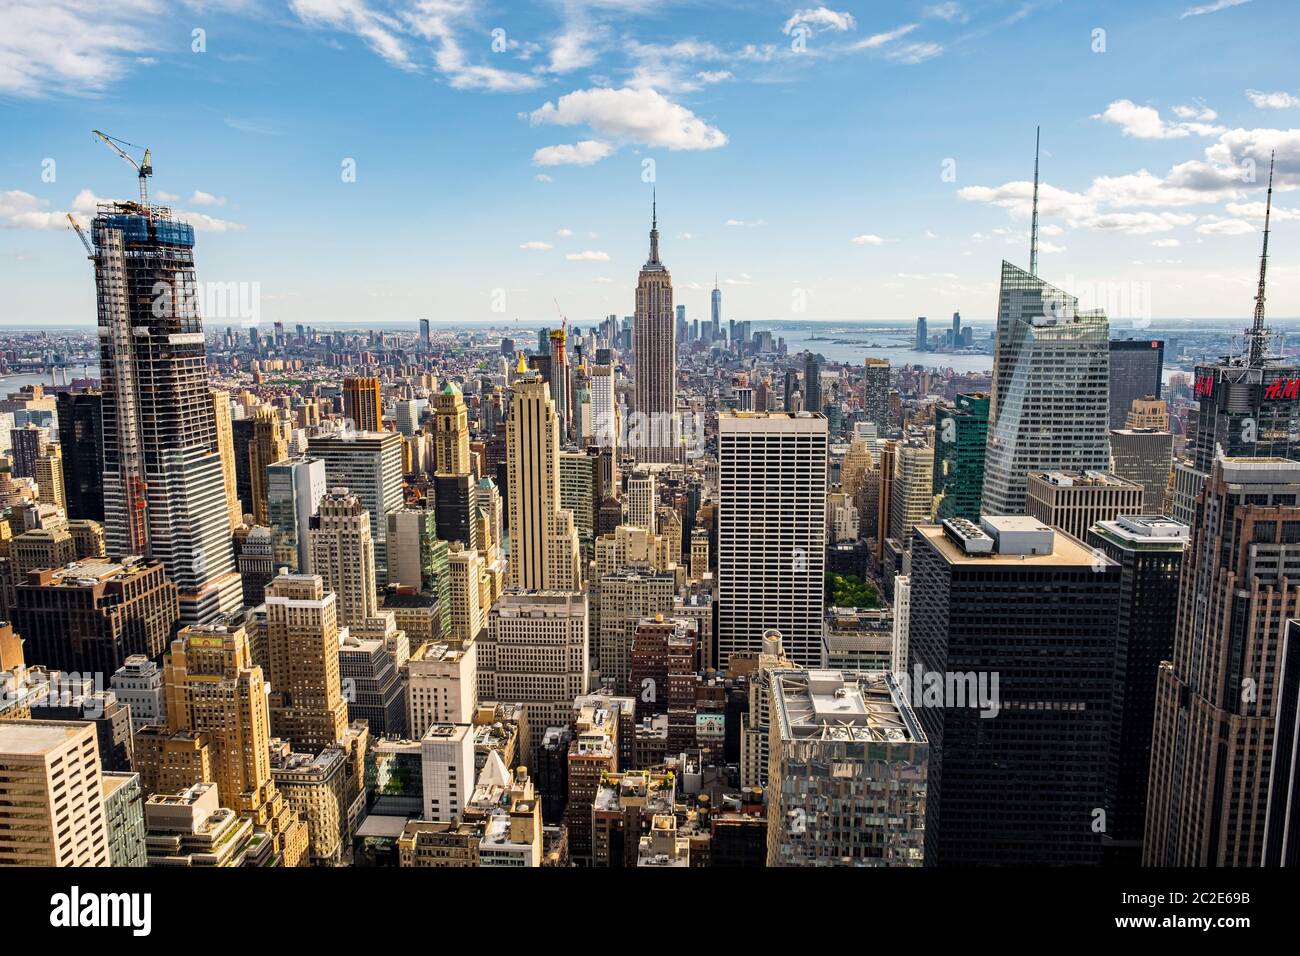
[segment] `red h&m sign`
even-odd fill
[[[1295,399],[1300,398],[1300,378],[1282,379],[1278,378],[1266,386],[1264,396],[1267,400],[1286,399]]]
[[[1198,398],[1210,396],[1213,390],[1214,382],[1214,375],[1207,375],[1196,377],[1194,395]]]

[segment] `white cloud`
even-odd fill
[[[959,3],[955,2],[942,2],[924,8],[921,14],[925,17],[950,21],[965,18]]]
[[[729,71],[725,70],[719,70],[717,71],[702,71],[695,74],[696,78],[706,84],[712,84],[725,81],[733,78],[733,74]]]
[[[163,15],[157,0],[129,0],[103,5],[83,0],[8,0],[0,6],[0,93],[23,97],[44,97],[54,94],[95,95],[126,75],[139,53],[151,48],[150,19]]]
[[[918,64],[940,55],[944,52],[944,47],[937,43],[929,42],[905,44],[895,49],[889,51],[886,55],[888,59],[910,65]]]
[[[535,250],[540,251],[553,249],[552,245],[543,241],[536,240],[532,240],[520,244],[519,248],[523,250]]]
[[[1213,13],[1250,2],[1250,0],[1214,0],[1212,2],[1187,8],[1180,15],[1180,19]]]
[[[1162,120],[1157,110],[1151,107],[1138,105],[1127,99],[1120,99],[1110,103],[1102,113],[1096,114],[1091,118],[1121,126],[1124,135],[1142,139],[1165,139],[1182,138],[1192,135],[1212,136],[1223,132],[1223,128],[1211,126],[1206,123],[1189,121],[1170,123]],[[1192,107],[1180,107],[1175,109],[1192,110]],[[1213,116],[1213,111],[1202,110],[1202,115],[1206,112]]]
[[[807,27],[810,34],[814,32],[814,28],[841,32],[854,28],[857,22],[850,12],[836,12],[824,6],[820,7],[796,10],[783,25],[782,32],[788,36],[798,26],[803,25]]]
[[[1283,91],[1267,92],[1252,90],[1247,90],[1246,95],[1257,108],[1279,109],[1300,107],[1300,98],[1288,92]]]
[[[1181,246],[1181,241],[1175,238],[1162,238],[1160,239],[1152,240],[1150,244],[1154,247],[1159,248],[1173,248]]]
[[[533,155],[533,164],[543,166],[570,165],[591,165],[610,155],[614,150],[609,143],[596,140],[585,140],[572,144],[559,144],[537,149]]]
[[[598,61],[600,55],[594,46],[608,37],[606,28],[583,17],[576,17],[565,24],[563,30],[554,37],[551,45],[548,69],[550,73],[563,74],[590,67]]]
[[[1260,201],[1245,203],[1229,203],[1225,205],[1225,210],[1231,215],[1236,217],[1263,220],[1265,216],[1265,203]],[[1295,221],[1300,220],[1300,209],[1285,208],[1274,205],[1271,211],[1271,219],[1278,221]]]
[[[557,236],[565,237],[569,237],[573,235],[573,230],[566,228],[561,228],[557,230]]]
[[[1201,104],[1193,105],[1178,105],[1172,108],[1175,115],[1184,120],[1193,120],[1206,123],[1210,123],[1217,119],[1216,111]]]
[[[1207,219],[1196,227],[1196,232],[1205,235],[1217,235],[1236,236],[1255,232],[1256,228],[1251,224],[1241,219],[1214,217],[1207,217]]]
[[[886,45],[907,35],[918,28],[919,24],[912,23],[904,25],[892,31],[877,33],[855,42],[849,46],[849,50],[875,49]]]
[[[1118,232],[1131,235],[1142,235],[1171,230],[1177,226],[1189,225],[1197,219],[1194,215],[1165,212],[1160,213],[1145,211],[1132,213],[1101,213],[1090,217],[1080,222],[1081,226],[1098,231],[1109,232]]]
[[[563,95],[555,102],[548,101],[528,115],[532,125],[586,125],[601,134],[649,146],[665,147],[671,150],[713,149],[727,144],[726,134],[708,124],[686,108],[669,100],[653,89],[625,89],[597,88],[577,91]]]
[[[851,242],[858,245],[866,245],[877,246],[882,245],[885,241],[882,237],[872,234],[862,234],[851,238]]]
[[[606,252],[594,250],[585,250],[578,253],[571,253],[566,255],[566,259],[572,261],[609,261],[610,257]]]
[[[725,221],[725,225],[731,227],[758,227],[765,226],[766,222],[762,219],[754,220],[744,220],[732,218]]]
[[[218,196],[201,190],[195,190],[188,201],[191,203],[201,205],[208,205],[223,206],[227,203],[225,197]]]
[[[543,81],[537,76],[470,62],[457,38],[458,30],[473,22],[476,8],[471,0],[418,0],[389,13],[374,9],[364,0],[290,0],[290,8],[307,25],[355,34],[374,51],[397,68],[414,72],[423,68],[412,49],[415,40],[434,44],[433,62],[435,69],[444,76],[452,88],[493,92],[518,92],[537,88]]]
[[[175,215],[177,219],[190,223],[196,231],[201,232],[223,233],[233,231],[244,231],[245,225],[238,223],[213,217],[205,213],[196,211],[176,210]]]
[[[543,173],[539,173],[534,176],[535,181],[542,183],[548,183],[553,182],[553,177]]]

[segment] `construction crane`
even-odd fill
[[[77,223],[71,213],[66,214],[71,227],[77,234],[86,250],[89,259],[95,259],[95,254],[92,245],[81,226]]]
[[[126,161],[137,171],[140,193],[140,203],[146,215],[150,214],[147,189],[147,178],[152,175],[151,154],[149,147],[142,147],[110,136],[98,130],[92,130],[94,134]],[[144,150],[141,162],[135,159],[121,147],[125,147]]]

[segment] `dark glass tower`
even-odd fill
[[[97,390],[61,392],[57,397],[57,413],[59,425],[59,440],[63,455],[64,481],[67,516],[72,519],[104,520],[103,455],[102,432],[102,393]]]
[[[1109,428],[1114,429],[1126,427],[1127,416],[1133,400],[1147,397],[1160,398],[1162,393],[1163,355],[1164,342],[1160,340],[1112,340],[1109,344]]]
[[[925,851],[925,865],[1097,865],[1102,861],[1102,835],[1095,827],[1104,802],[1116,649],[1120,567],[1072,538],[1026,517],[984,518],[985,530],[961,518],[913,530],[907,670],[911,702],[931,744]],[[989,693],[996,674],[996,711],[970,703],[981,680]],[[944,692],[936,700],[925,694],[929,675],[936,675]]]

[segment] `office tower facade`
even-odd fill
[[[59,427],[59,441],[64,457],[64,484],[68,518],[104,521],[103,493],[102,394],[97,389],[60,392],[56,398]]]
[[[1026,513],[1044,523],[1064,531],[1083,542],[1089,529],[1099,521],[1111,521],[1122,515],[1139,515],[1143,513],[1143,489],[1134,483],[1103,471],[1087,472],[1050,471],[1029,473],[1026,487]]]
[[[375,548],[371,532],[370,517],[359,498],[347,488],[335,488],[321,498],[310,532],[312,550],[309,573],[320,576],[326,588],[338,596],[338,623],[342,625],[361,624],[367,619],[376,615],[378,610],[375,563]]]
[[[958,394],[953,403],[936,406],[933,491],[936,501],[936,518],[940,520],[955,517],[977,520],[980,514],[984,475],[984,461],[987,442],[989,397],[986,393]]]
[[[138,731],[148,724],[165,722],[165,699],[161,669],[153,660],[142,654],[135,654],[127,657],[120,668],[110,677],[110,686],[120,702],[129,706],[133,730]]]
[[[487,633],[477,647],[478,699],[523,703],[529,729],[529,739],[521,741],[520,753],[533,763],[534,747],[545,727],[567,725],[575,698],[588,692],[589,617],[587,595],[567,592],[520,591],[505,593],[491,609]]]
[[[447,382],[437,396],[434,403],[435,433],[435,458],[436,472],[451,475],[470,475],[470,459],[468,413],[461,392],[451,382]]]
[[[570,452],[562,451],[559,456],[561,508],[572,513],[584,564],[592,558],[594,547],[597,507],[599,500],[599,456],[584,452]]]
[[[238,494],[239,486],[234,448],[234,435],[229,392],[213,389],[210,393],[213,406],[218,454],[221,461],[223,481],[231,530],[236,529],[243,524],[244,509]]]
[[[359,432],[378,432],[382,430],[383,411],[380,379],[372,376],[346,376],[343,383],[343,395],[344,415],[351,425],[351,430]]]
[[[980,526],[960,518],[914,529],[911,553],[907,670],[911,698],[926,701],[916,714],[930,744],[925,844],[925,865],[1084,865],[1101,863],[1103,848],[1095,811],[1104,807],[1117,637],[1120,566],[1030,517],[983,518]],[[924,696],[937,688],[940,704]]]
[[[628,476],[627,492],[625,501],[626,509],[625,525],[642,529],[652,534],[655,533],[657,500],[654,474],[648,470],[635,472]]]
[[[823,412],[823,402],[821,382],[821,371],[822,365],[820,356],[808,351],[804,356],[803,393],[805,410],[818,413]]]
[[[711,308],[710,315],[710,326],[711,330],[710,341],[715,341],[720,337],[722,314],[722,294],[717,284],[715,276],[715,286],[711,292],[710,303]]]
[[[385,580],[385,560],[386,514],[401,507],[403,501],[402,436],[393,432],[312,437],[308,440],[307,454],[325,461],[327,483],[329,488],[345,487],[358,497],[370,517],[371,534],[376,546],[376,575],[381,582]]]
[[[1113,474],[1143,487],[1142,514],[1156,515],[1164,513],[1164,501],[1173,464],[1173,435],[1169,431],[1144,428],[1111,429],[1110,437]]]
[[[275,787],[270,765],[268,691],[261,668],[252,663],[245,628],[213,625],[181,629],[164,660],[167,724],[151,726],[136,737],[137,768],[146,793],[175,793],[207,780],[217,785],[221,805],[250,820],[254,828],[267,834],[277,857],[287,866],[298,866],[307,850],[308,830]]]
[[[176,587],[166,576],[161,562],[135,559],[121,564],[100,559],[32,571],[18,587],[11,621],[25,641],[24,653],[29,662],[60,670],[111,674],[121,667],[130,655],[141,654],[154,659],[164,652],[180,612]]]
[[[652,217],[649,257],[640,272],[637,285],[633,343],[635,358],[634,399],[638,419],[629,432],[630,451],[641,461],[677,461],[680,455],[676,422],[676,367],[672,283],[670,273],[660,259],[657,218]]]
[[[442,723],[431,726],[420,740],[421,761],[424,807],[422,819],[442,823],[458,822],[474,786],[474,739],[471,727],[467,725]]]
[[[104,806],[104,785],[94,724],[77,721],[0,720],[0,866],[112,866],[108,826]]]
[[[472,474],[447,474],[439,473],[433,478],[435,527],[438,538],[450,542],[458,542],[470,549],[479,549],[483,546],[480,539],[477,518],[479,507],[479,487]]]
[[[478,698],[477,642],[469,642],[461,647],[442,642],[426,642],[413,652],[406,664],[407,680],[407,733],[414,738],[421,738],[432,725],[440,723],[463,724],[472,723]]]
[[[837,670],[778,671],[772,678],[771,768],[768,797],[768,866],[831,866],[920,867],[924,859],[928,746],[926,736],[894,676],[885,672],[845,674]]]
[[[910,541],[911,529],[921,523],[928,523],[932,518],[935,450],[921,442],[909,442],[897,448],[896,466],[889,518],[889,536],[906,546]]]
[[[1121,516],[1114,521],[1100,521],[1089,528],[1086,543],[1120,566],[1120,601],[1111,730],[1111,756],[1107,776],[1106,827],[1103,837],[1104,859],[1109,864],[1136,866],[1141,864],[1158,672],[1162,661],[1172,658],[1180,575],[1190,528],[1162,518]]]
[[[374,628],[349,628],[347,636],[339,648],[339,670],[344,687],[350,692],[345,694],[349,721],[365,721],[372,738],[399,737],[407,734],[405,689],[396,656],[390,651],[388,634],[380,634],[380,627],[386,630],[392,619],[382,615],[372,621],[381,626]]]
[[[1032,471],[1109,469],[1109,376],[1108,321],[1103,311],[1079,311],[1077,299],[1005,261],[1002,265],[982,509],[984,514],[1007,515],[1024,513],[1026,475]]]
[[[51,444],[36,459],[34,476],[38,489],[38,494],[41,501],[53,505],[66,514],[67,505],[64,482],[64,461],[59,444]]]
[[[1146,866],[1258,866],[1261,862],[1286,621],[1300,602],[1300,556],[1300,462],[1277,458],[1226,457],[1217,460],[1199,499],[1181,581],[1172,660],[1159,665],[1143,860]]]
[[[598,447],[604,449],[617,449],[619,433],[615,388],[615,374],[612,365],[598,365],[592,367],[590,391],[592,422],[592,441]]]
[[[916,351],[926,351],[928,348],[928,321],[926,317],[918,317],[916,321],[915,341],[914,346]]]
[[[598,613],[592,616],[595,623],[595,659],[599,662],[601,679],[613,687],[615,693],[630,693],[632,650],[636,625],[645,618],[671,611],[677,591],[676,575],[672,572],[649,569],[635,570],[624,568],[600,575],[591,599]]]
[[[183,623],[208,622],[238,609],[241,596],[229,535],[230,521],[206,366],[205,347],[194,268],[193,227],[171,218],[165,207],[145,209],[134,203],[101,204],[93,224],[101,372],[103,386],[104,510],[109,552],[116,556],[140,554],[160,560],[179,591]]]
[[[717,639],[719,666],[725,668],[731,653],[759,650],[763,631],[774,628],[783,634],[787,657],[803,666],[813,666],[820,662],[825,558],[828,432],[825,416],[804,413],[724,413],[719,416],[718,634]]]
[[[439,542],[434,512],[425,508],[407,507],[387,514],[388,584],[409,587],[420,592],[431,593],[438,588],[437,554]]]
[[[309,568],[311,547],[310,532],[311,519],[317,514],[319,503],[328,487],[324,460],[307,456],[298,456],[273,463],[267,467],[267,516],[273,539],[273,551],[276,565],[304,572]]]
[[[1162,393],[1164,346],[1163,340],[1114,340],[1109,342],[1109,428],[1124,428],[1133,401],[1149,397],[1159,399]]]
[[[271,733],[289,740],[296,749],[315,754],[341,740],[348,726],[348,712],[340,681],[338,603],[336,594],[326,591],[320,575],[279,574],[265,589],[266,619],[263,635],[269,667],[266,675],[271,688],[269,706]]]
[[[513,385],[513,396],[507,427],[508,524],[510,581],[513,586],[530,590],[578,590],[581,581],[578,537],[572,513],[561,509],[559,463],[559,423],[546,381],[522,372]]]
[[[477,639],[487,625],[487,617],[490,601],[484,587],[485,563],[479,551],[464,548],[459,545],[451,545],[448,558],[449,598],[450,613],[443,626],[443,633],[449,641],[464,646]]]
[[[36,461],[45,451],[48,444],[45,430],[30,422],[22,427],[10,429],[10,457],[12,464],[12,471],[15,477],[36,478]]]
[[[889,425],[890,365],[888,359],[869,357],[864,362],[864,382],[863,409],[866,420],[874,424],[881,430]]]
[[[1279,691],[1276,712],[1276,727],[1274,737],[1274,756],[1271,764],[1263,852],[1263,865],[1269,867],[1300,865],[1300,785],[1296,769],[1300,764],[1300,685],[1300,620],[1288,619],[1280,670],[1277,677]]]
[[[260,407],[251,422],[252,434],[247,450],[247,465],[249,481],[249,506],[246,512],[253,515],[255,524],[265,526],[269,525],[268,506],[269,495],[267,470],[271,465],[288,458],[288,446],[277,414],[270,408]]]

